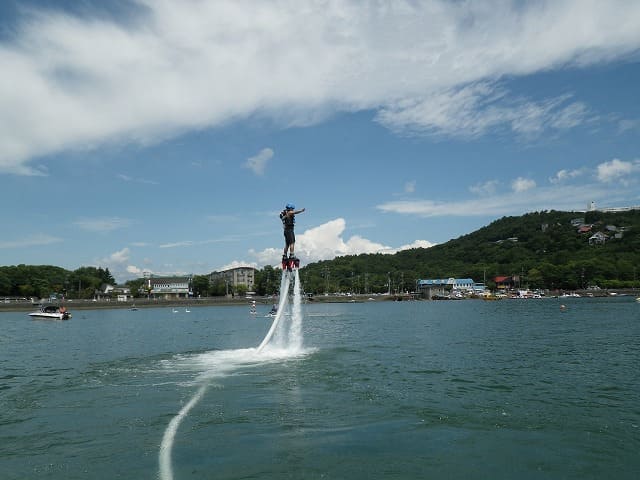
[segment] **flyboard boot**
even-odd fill
[[[299,266],[299,259],[292,254],[291,253],[288,259],[288,264],[287,268],[290,272],[295,268],[296,270]]]
[[[283,254],[282,259],[282,269],[283,271],[288,270],[289,259],[287,258],[286,254]]]

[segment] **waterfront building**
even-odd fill
[[[445,279],[422,279],[417,281],[417,289],[423,298],[430,299],[439,296],[443,297],[458,293],[472,293],[479,294],[484,292],[485,288],[484,284],[475,282],[472,278],[449,278]]]
[[[228,287],[235,288],[239,286],[243,286],[247,292],[251,292],[254,290],[255,280],[255,275],[258,270],[253,267],[244,266],[242,267],[237,267],[218,272],[212,272],[209,277],[210,284],[217,282],[215,281],[224,280]]]
[[[192,295],[191,284],[192,279],[191,276],[177,277],[178,276],[168,277],[163,277],[151,276],[145,279],[145,286],[149,294],[154,298],[161,298],[167,300],[182,298],[187,298]]]

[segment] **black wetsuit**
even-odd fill
[[[295,217],[294,215],[288,216],[286,210],[283,210],[280,214],[280,218],[283,224],[284,230],[284,234],[286,247],[289,247],[290,245],[295,243],[295,235],[294,231]]]

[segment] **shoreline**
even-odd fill
[[[211,306],[250,306],[254,300],[257,305],[272,305],[278,303],[278,296],[270,297],[252,296],[254,297],[212,297],[193,299],[176,299],[172,300],[139,298],[126,302],[102,300],[101,301],[69,299],[63,302],[44,302],[40,304],[34,304],[28,301],[0,301],[0,312],[29,312],[37,310],[40,305],[57,305],[64,304],[69,311],[82,310],[107,309],[155,308],[184,307],[192,308]],[[400,301],[460,301],[460,299],[429,299],[417,298],[410,295],[366,294],[358,294],[348,295],[317,295],[310,299],[304,299],[305,303],[354,303]],[[640,294],[640,289],[618,289],[617,290],[583,291],[575,291],[583,298],[619,298],[630,297],[637,298]],[[542,299],[561,299],[560,292],[555,292],[555,294],[542,297]],[[481,300],[481,298],[465,298],[461,300]],[[535,299],[520,299],[524,300],[537,300]]]
[[[124,302],[120,301],[108,301],[104,300],[98,301],[69,299],[62,302],[43,302],[37,305],[27,301],[12,301],[8,303],[0,303],[0,312],[30,312],[39,309],[40,305],[65,305],[70,312],[78,310],[111,309],[130,309],[134,307],[138,309],[149,308],[182,308],[187,307],[192,308],[212,306],[250,306],[254,300],[257,305],[271,306],[278,303],[278,297],[262,297],[257,296],[249,298],[243,297],[239,298],[217,297],[211,297],[198,299],[152,300],[140,298]],[[350,296],[324,296],[315,297],[311,300],[305,299],[305,303],[360,303],[368,299],[368,296]],[[373,299],[380,301],[393,299],[380,296]]]

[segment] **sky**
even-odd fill
[[[38,0],[3,0],[0,4],[0,209],[5,226],[0,237],[0,265],[54,265],[73,270],[85,265],[108,268],[118,282],[141,277],[144,271],[157,275],[207,274],[240,265],[278,265],[284,242],[279,213],[288,202],[307,210],[296,218],[296,251],[303,264],[344,255],[429,247],[472,232],[502,217],[544,210],[585,210],[591,201],[601,207],[640,206],[640,2],[584,0],[522,1],[364,1]]]

